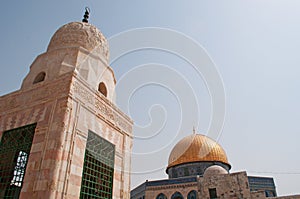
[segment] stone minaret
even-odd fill
[[[109,54],[108,43],[100,31],[94,26],[86,22],[73,22],[60,27],[53,36],[46,52],[38,56],[30,67],[30,71],[23,81],[21,89],[12,93],[0,97],[0,198],[44,198],[65,198],[69,199],[88,198],[129,198],[130,188],[130,176],[132,140],[132,120],[114,105],[114,91],[116,82],[113,70],[108,66]]]

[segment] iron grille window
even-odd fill
[[[7,199],[13,199],[18,198],[21,190],[24,178],[29,155],[35,130],[36,124],[26,126],[22,127],[3,132],[2,138],[0,144],[0,198]]]
[[[112,197],[113,186],[114,166],[115,146],[111,143],[92,132],[88,131],[88,137],[86,147],[84,163],[82,178],[80,198],[83,199],[95,198],[96,199],[111,199]]]
[[[18,187],[21,187],[23,180],[25,172],[26,165],[27,163],[28,155],[27,153],[23,151],[19,151],[18,155],[17,153],[16,164],[14,170],[14,175],[12,181],[11,179],[11,184],[12,184]]]

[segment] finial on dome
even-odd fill
[[[85,11],[84,18],[83,17],[82,22],[88,23],[88,21],[90,10],[88,7],[85,7]]]

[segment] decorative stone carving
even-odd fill
[[[111,123],[123,130],[125,132],[131,132],[132,130],[131,124],[130,124],[124,119],[122,117],[117,108],[112,104],[103,99],[97,95],[86,88],[85,88],[79,83],[75,81],[72,86],[74,94],[78,96],[84,103],[84,104],[88,105],[88,104],[95,108],[96,114],[96,115],[100,116],[99,115],[107,120]]]
[[[82,47],[91,52],[95,52],[95,54],[103,53],[107,61],[109,60],[109,50],[108,43],[106,39],[100,31],[94,26],[88,23],[78,22],[71,22],[59,28],[53,36],[49,44],[47,51],[50,51],[63,48],[72,47]]]

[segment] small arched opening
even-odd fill
[[[179,192],[175,192],[171,197],[171,199],[184,199],[181,193]]]
[[[189,192],[187,198],[188,199],[197,199],[197,192],[194,190],[193,190]]]
[[[40,72],[35,78],[33,82],[33,84],[35,84],[41,82],[45,80],[46,74],[45,72]]]
[[[165,194],[161,193],[158,195],[157,195],[156,199],[167,199],[167,196]]]
[[[106,97],[107,97],[107,90],[106,85],[102,82],[101,81],[98,87],[98,91]]]

